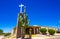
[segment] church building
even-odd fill
[[[40,26],[29,26],[27,17],[26,10],[26,6],[25,6],[21,4],[20,6],[19,4],[20,10],[20,12],[18,14],[17,25],[13,30],[12,34],[16,34],[16,37],[19,38],[21,37],[22,33],[22,28],[25,24],[26,25],[25,32],[25,34],[29,34],[29,30],[31,29],[31,34],[39,34],[40,32],[39,33]],[[22,6],[24,8],[24,12],[22,12]],[[24,20],[23,21],[23,19],[24,19]]]
[[[10,34],[15,35],[16,38],[19,38],[22,37],[22,35],[24,30],[25,35],[29,35],[31,33],[32,36],[33,34],[40,34],[40,28],[46,28],[48,30],[49,29],[52,29],[48,27],[41,27],[41,26],[31,26],[29,25],[29,21],[28,21],[27,14],[26,14],[26,6],[25,6],[21,4],[21,5],[18,6],[20,7],[20,12],[18,13],[17,26],[16,27],[14,27],[14,29],[12,30],[12,33]],[[24,8],[24,11],[22,12],[23,9],[22,8]],[[47,34],[49,34],[47,30]],[[55,31],[56,29],[54,28]],[[53,28],[52,28],[53,29]]]

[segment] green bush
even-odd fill
[[[41,28],[40,31],[42,34],[46,34],[47,29],[45,28]]]
[[[4,36],[8,36],[12,33],[5,33]]]
[[[50,35],[54,35],[55,34],[55,30],[53,29],[48,29],[48,31]]]
[[[4,34],[3,33],[3,30],[0,29],[0,35]]]

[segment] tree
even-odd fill
[[[46,34],[47,29],[45,28],[41,28],[40,31],[42,34]]]
[[[54,35],[55,34],[55,30],[53,29],[48,29],[48,31],[50,35]]]
[[[3,33],[3,30],[0,29],[0,35],[4,34]]]

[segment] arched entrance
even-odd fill
[[[34,34],[34,32],[33,28],[26,28],[25,33],[28,34],[29,34],[29,29],[31,29],[31,34]]]

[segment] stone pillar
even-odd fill
[[[39,32],[41,35],[40,29],[42,28],[39,28]]]
[[[29,32],[29,39],[31,39],[31,33],[32,29],[30,27]]]
[[[47,35],[49,35],[48,31],[48,27],[46,27],[47,31],[47,33],[46,31]]]
[[[38,27],[38,34],[40,34],[40,29]]]
[[[16,34],[14,32],[14,28],[11,33],[11,35]]]
[[[38,33],[38,29],[36,27],[36,35]]]
[[[38,29],[40,28],[37,28],[37,33],[38,35],[39,31]]]
[[[37,28],[35,28],[35,34],[37,34]]]
[[[35,28],[35,34],[39,34],[40,33],[39,28]]]
[[[34,29],[34,35],[35,33],[35,27]]]
[[[20,38],[21,36],[22,29],[19,23],[18,22],[18,26],[16,28],[16,38]]]

